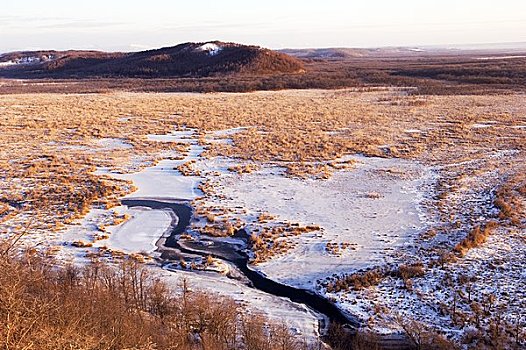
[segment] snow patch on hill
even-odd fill
[[[0,67],[11,66],[17,64],[16,62],[12,61],[7,61],[5,62],[0,62]]]
[[[50,60],[54,58],[51,54],[50,56],[44,56],[40,57],[34,56],[29,56],[17,58],[13,60],[13,59],[7,60],[9,61],[0,62],[0,67],[3,67],[17,65],[23,65],[36,64]],[[1,60],[3,58],[1,57],[0,57]]]
[[[208,52],[208,53],[210,56],[214,56],[218,54],[222,51],[222,47],[218,46],[217,44],[211,43],[207,43],[197,48],[199,51],[203,51]]]

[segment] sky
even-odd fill
[[[93,0],[85,1],[59,0],[35,0],[13,1],[4,0],[0,6],[0,52],[42,49],[93,49],[111,51],[132,51],[169,46],[189,41],[202,42],[217,40],[258,45],[275,49],[286,48],[416,46],[435,45],[449,47],[468,44],[526,42],[526,1],[522,0],[360,0],[302,0],[182,0]]]

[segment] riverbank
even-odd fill
[[[245,165],[238,166],[239,160],[203,155],[204,147],[197,143],[203,139],[195,129],[177,131],[168,135],[148,135],[149,140],[162,143],[181,143],[189,146],[185,157],[177,160],[162,160],[155,165],[138,173],[124,174],[114,173],[105,169],[97,170],[99,174],[132,181],[138,189],[121,200],[125,210],[147,209],[153,211],[172,211],[179,221],[173,223],[157,243],[158,251],[149,255],[164,261],[167,271],[194,271],[198,274],[214,271],[221,277],[230,276],[279,298],[287,298],[312,308],[318,315],[316,323],[322,325],[316,333],[325,332],[328,320],[357,329],[367,317],[359,308],[336,304],[320,292],[318,283],[335,272],[346,272],[380,263],[395,257],[394,251],[408,243],[424,224],[423,214],[419,206],[421,188],[430,176],[417,165],[407,161],[356,156],[335,161],[333,177],[325,180],[299,179],[287,176],[279,165],[256,167],[247,174],[233,169],[244,169]],[[286,238],[294,249],[280,253],[266,262],[248,266],[254,259],[252,236],[262,234],[261,228],[275,229],[282,222],[292,228],[311,227],[314,232]],[[211,224],[237,222],[230,237],[213,237],[200,231]],[[203,138],[211,144],[230,144],[230,138],[245,128],[238,128],[213,133]],[[203,208],[211,206],[214,218],[210,221],[210,214],[203,214]],[[195,215],[191,217],[189,205],[197,207]],[[210,258],[216,259],[210,267],[206,260]],[[219,235],[224,235],[224,228],[218,228]],[[268,217],[261,223],[261,216]],[[208,193],[212,187],[214,195]]]
[[[123,204],[131,208],[138,207],[145,207],[157,210],[172,210],[179,219],[175,221],[175,226],[172,225],[171,231],[166,239],[164,239],[164,246],[184,253],[197,255],[203,257],[212,256],[219,259],[224,259],[236,266],[251,283],[252,286],[264,292],[280,297],[285,297],[294,302],[304,304],[311,308],[317,312],[327,316],[329,321],[356,328],[360,328],[360,322],[356,319],[340,310],[332,303],[320,296],[308,291],[284,285],[276,282],[268,278],[248,265],[249,259],[246,253],[247,245],[249,237],[246,233],[238,238],[245,242],[245,246],[241,248],[235,245],[223,244],[216,248],[213,243],[205,245],[200,242],[182,242],[179,240],[190,222],[191,214],[190,207],[186,204],[175,202],[170,203],[151,199],[146,200],[135,199],[131,200],[123,200]],[[198,245],[202,248],[193,247],[192,249],[192,243]],[[159,250],[162,252],[164,247],[162,245]]]

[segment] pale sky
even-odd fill
[[[438,45],[449,46],[464,44],[526,42],[526,0],[520,0],[341,0],[253,0],[88,0],[84,1],[64,0],[3,0],[0,6],[0,52],[41,49],[87,49],[133,51],[174,45],[182,42],[219,40],[258,45],[271,48],[412,46]]]

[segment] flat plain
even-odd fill
[[[160,210],[129,208],[119,203],[123,197],[188,200],[194,210],[191,224],[183,239],[192,242],[214,242],[244,245],[234,234],[243,229],[250,236],[246,249],[251,268],[282,284],[309,290],[330,300],[344,312],[360,320],[361,329],[377,334],[408,334],[423,330],[467,347],[499,343],[503,348],[524,345],[526,296],[524,291],[526,247],[525,234],[526,158],[526,101],[522,93],[432,95],[415,94],[413,88],[373,87],[335,90],[293,90],[246,93],[149,93],[115,92],[83,94],[0,94],[0,227],[5,236],[19,236],[23,247],[69,262],[84,264],[92,258],[115,264],[130,257],[144,264],[174,286],[184,278],[195,287],[227,295],[251,309],[285,321],[298,333],[308,337],[319,336],[317,321],[321,316],[280,299],[277,305],[248,286],[232,264],[217,258],[203,259],[184,255],[164,270],[155,244],[171,224],[171,213]]]

